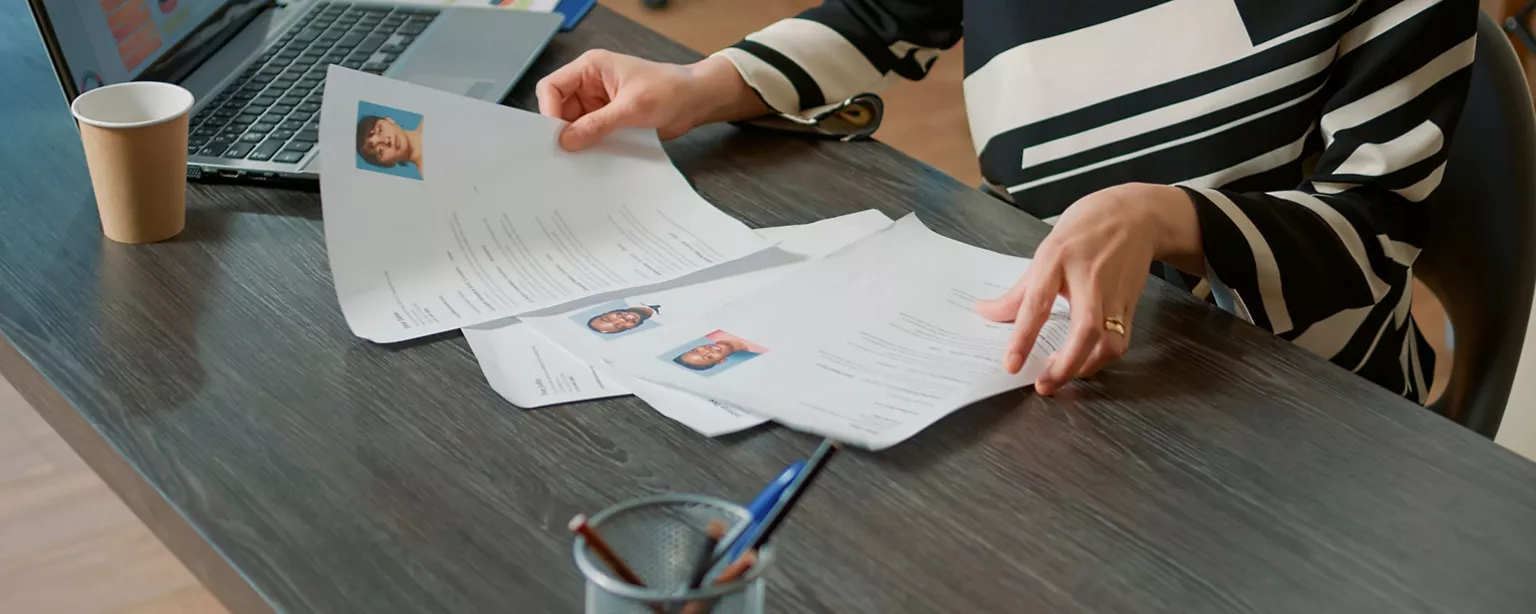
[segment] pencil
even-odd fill
[[[757,561],[757,552],[754,548],[746,552],[738,559],[725,568],[712,584],[718,586],[737,580],[755,565]],[[682,614],[707,614],[712,610],[715,600],[689,602],[682,610]]]
[[[721,585],[736,580],[748,571],[757,561],[757,553],[756,549],[751,549],[744,553],[742,557],[730,564],[713,582],[714,585]]]
[[[611,549],[603,538],[590,525],[586,516],[582,514],[576,514],[568,525],[571,531],[585,539],[589,548],[595,552],[621,579],[635,586],[643,588],[646,586],[636,573]],[[649,609],[656,614],[664,614],[662,608],[655,604],[649,604]]]
[[[724,536],[726,529],[725,523],[718,519],[710,519],[706,529],[707,538],[700,557],[696,562],[688,586],[689,590],[695,590],[700,586],[713,561],[713,553],[720,539]]]

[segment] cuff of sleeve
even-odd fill
[[[808,109],[799,109],[799,95],[782,73],[754,55],[736,48],[727,48],[712,54],[725,58],[732,63],[745,82],[762,100],[773,111],[772,115],[743,121],[738,124],[844,140],[867,139],[877,130],[883,117],[883,101],[875,94],[859,94],[840,101]]]
[[[1247,255],[1248,246],[1238,230],[1231,228],[1232,222],[1222,210],[1199,190],[1183,186],[1178,186],[1188,194],[1195,206],[1201,229],[1202,248],[1205,254],[1205,276],[1212,299],[1219,308],[1249,323],[1254,324],[1254,318],[1241,293],[1222,280],[1222,272],[1214,263],[1229,260],[1222,255],[1238,250]]]
[[[791,82],[777,69],[767,62],[749,52],[730,46],[711,55],[726,58],[731,62],[748,86],[754,90],[770,109],[779,114],[792,114],[800,112],[800,102],[798,93]]]

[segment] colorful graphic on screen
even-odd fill
[[[124,41],[118,47],[120,56],[126,70],[132,71],[137,68],[156,51],[160,48],[162,41],[157,30],[152,23],[136,30]]]
[[[159,0],[158,5],[161,13],[167,15],[173,12],[177,6],[177,0]]]
[[[132,72],[163,46],[161,36],[153,20],[148,0],[99,0],[108,28],[117,44],[118,53],[125,69]],[[174,8],[177,0],[168,0],[171,8],[162,3],[159,8],[163,13]]]
[[[184,34],[183,30],[192,23],[190,19],[191,14],[191,10],[177,10],[164,18],[160,25],[160,29],[162,36],[173,42],[180,39]],[[176,0],[172,0],[173,6]]]
[[[106,14],[108,27],[116,41],[120,44],[147,24],[153,29],[150,12],[146,0],[129,0],[116,7],[113,11]]]

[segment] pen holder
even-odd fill
[[[763,610],[765,586],[764,575],[773,560],[771,545],[759,552],[757,563],[737,580],[713,586],[711,578],[697,591],[686,588],[707,541],[706,526],[712,518],[726,523],[728,537],[751,517],[744,507],[715,498],[695,495],[673,494],[646,497],[623,502],[593,515],[588,523],[645,584],[644,588],[622,581],[579,535],[574,544],[574,559],[586,579],[586,614],[704,614],[760,614]]]

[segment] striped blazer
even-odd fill
[[[942,50],[965,41],[964,91],[972,137],[986,181],[1022,209],[1050,222],[1076,199],[1126,181],[1182,186],[1195,203],[1201,227],[1209,300],[1292,342],[1422,404],[1432,383],[1434,357],[1410,314],[1412,266],[1428,229],[1422,203],[1437,187],[1470,80],[1478,5],[1468,0],[829,0],[825,4],[771,25],[718,54],[728,59],[782,121],[811,126],[896,79],[922,80]]]

